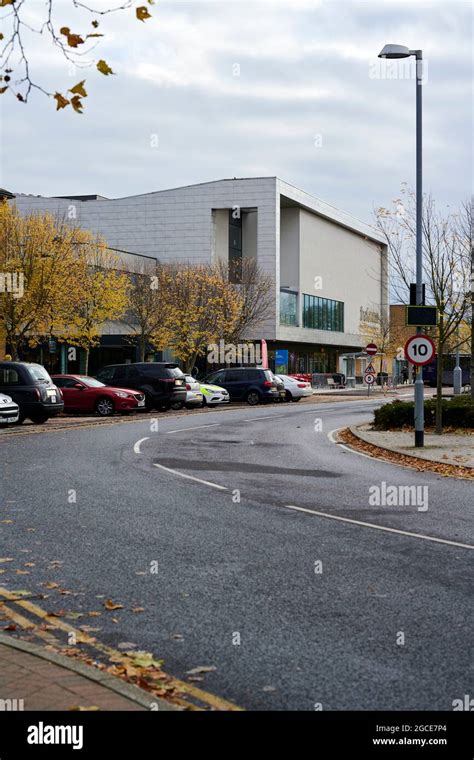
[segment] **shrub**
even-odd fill
[[[390,403],[386,404],[374,411],[374,429],[379,430],[399,429],[405,426],[413,427],[414,419],[414,402],[403,402],[396,400]],[[442,399],[442,418],[444,427],[467,428],[474,428],[474,403],[469,396],[458,396],[451,399]],[[430,427],[435,425],[436,411],[436,399],[428,399],[424,404],[425,418],[425,426]]]

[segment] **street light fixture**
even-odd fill
[[[414,56],[416,60],[416,305],[423,306],[423,291],[422,228],[422,90],[423,68],[422,50],[411,50],[406,46],[391,44],[386,44],[377,57],[388,59],[398,59]],[[415,447],[424,447],[424,387],[421,367],[417,367],[415,383]],[[417,326],[416,330],[417,334],[422,334],[422,326]]]

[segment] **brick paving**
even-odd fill
[[[0,710],[12,709],[11,705],[1,700],[22,700],[19,707],[26,711],[39,710],[43,711],[62,710],[67,711],[76,708],[96,707],[101,710],[138,711],[147,708],[116,692],[101,683],[91,680],[82,674],[44,659],[38,655],[16,649],[8,645],[0,644]]]

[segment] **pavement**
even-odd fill
[[[179,709],[169,703],[95,668],[56,653],[50,652],[36,644],[16,640],[4,634],[0,634],[0,710],[51,711],[70,711],[105,710],[132,711],[152,709],[169,711]]]
[[[105,664],[124,649],[151,652],[188,701],[200,702],[201,709],[293,710],[376,710],[451,710],[453,700],[473,693],[470,614],[474,539],[472,484],[363,457],[335,443],[334,430],[369,422],[373,408],[384,400],[354,399],[347,402],[290,404],[251,408],[247,406],[199,415],[160,416],[157,428],[148,418],[125,423],[1,437],[3,497],[1,515],[0,597],[5,601],[1,616],[12,639],[66,646],[71,632],[78,632],[78,648],[90,647],[96,660]],[[413,503],[372,504],[370,494],[384,485],[426,487],[426,511]]]
[[[472,432],[465,431],[464,433],[456,434],[445,433],[441,436],[433,433],[425,432],[424,448],[414,448],[414,432],[404,431],[373,431],[368,423],[350,428],[351,432],[363,441],[390,451],[442,464],[451,464],[474,469],[474,448]]]

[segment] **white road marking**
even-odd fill
[[[361,452],[346,445],[337,441],[334,437],[334,434],[341,430],[345,429],[344,427],[340,427],[331,431],[327,434],[329,439],[332,443],[337,444],[340,448],[344,448],[348,452],[357,454],[373,461],[378,458],[362,452]],[[392,464],[398,464],[397,462]]]
[[[430,541],[473,550],[474,546],[422,534],[402,530],[356,520],[313,510],[292,505],[286,505],[286,508],[326,518],[370,528]]]
[[[268,415],[257,417],[244,419],[243,421],[250,421],[266,419],[273,419],[281,417],[286,417],[289,415],[285,414],[279,414],[275,415],[269,414]]]
[[[218,426],[221,424],[219,423],[211,423],[209,424],[208,424],[196,426],[168,431],[166,431],[166,434],[171,434],[193,430],[210,427],[213,426]]]
[[[164,466],[156,463],[154,463],[154,466],[161,469],[178,476],[188,479],[190,479],[196,482],[213,487],[220,490],[228,490],[227,487],[222,486],[202,479],[197,478],[193,476],[186,474],[180,472]]]
[[[140,447],[141,443],[142,443],[150,438],[149,437],[145,437],[145,438],[140,439],[134,444],[133,449],[136,454],[141,454]]]

